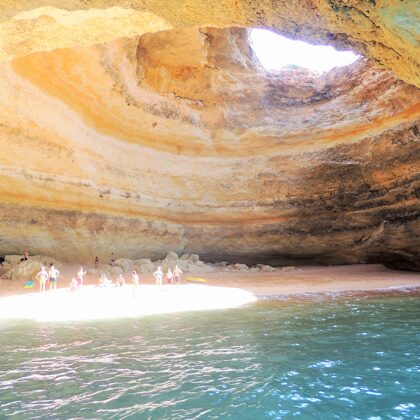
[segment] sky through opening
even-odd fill
[[[355,54],[351,51],[337,51],[332,46],[314,45],[302,41],[292,40],[268,30],[262,29],[252,29],[250,36],[251,46],[258,59],[266,70],[279,70],[285,66],[294,65],[322,73],[336,67],[346,66],[356,61],[360,56]]]

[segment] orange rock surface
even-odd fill
[[[244,2],[221,2],[213,10],[198,14],[199,2],[191,2],[192,8],[174,11],[167,2],[135,2],[131,11],[124,2],[93,2],[90,9],[80,6],[58,13],[58,2],[14,2],[15,8],[2,8],[0,82],[0,255],[15,254],[28,247],[33,253],[52,255],[64,261],[85,261],[112,252],[130,258],[160,258],[169,251],[198,253],[207,259],[288,264],[303,262],[331,264],[375,262],[416,270],[420,254],[419,225],[419,140],[420,93],[416,86],[416,57],[406,34],[398,42],[392,37],[399,29],[387,24],[381,9],[345,1],[325,2],[305,2],[305,15],[280,2],[284,14],[279,17],[266,1],[257,7]],[[247,28],[187,27],[195,24],[272,26],[305,38],[319,28],[318,40],[329,38],[341,45],[352,45],[373,57],[320,76],[301,69],[289,69],[267,74],[250,51]],[[388,42],[405,57],[400,63],[367,35],[366,20],[378,22],[374,38]],[[148,29],[124,19],[146,13],[154,13],[163,23],[147,18]],[[103,8],[105,3],[116,4],[121,21],[115,18],[116,8]],[[347,7],[351,22],[341,15]],[[77,29],[71,37],[67,25]],[[104,12],[112,22],[107,27]],[[339,36],[338,27],[347,29]],[[152,32],[139,37],[135,33]]]
[[[332,44],[341,47],[351,47],[391,69],[402,79],[420,87],[420,66],[418,48],[419,37],[418,25],[420,14],[417,0],[278,0],[274,1],[262,0],[185,0],[179,1],[153,0],[8,0],[0,3],[0,61],[36,51],[95,44],[123,37],[128,37],[172,29],[209,26],[222,28],[239,26],[248,27],[267,27],[300,39]]]

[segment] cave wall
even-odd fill
[[[209,26],[222,28],[229,27],[268,27],[298,39],[352,48],[390,69],[401,79],[420,87],[420,67],[418,49],[419,35],[418,24],[420,13],[417,0],[218,0],[65,0],[11,0],[0,2],[0,61],[7,60],[34,52],[70,47],[92,45],[121,38],[174,29]]]
[[[106,255],[113,251],[118,256],[159,258],[169,251],[198,253],[209,260],[227,260],[248,262],[341,264],[363,262],[383,262],[395,267],[418,269],[420,251],[419,228],[419,90],[378,65],[374,60],[364,59],[348,67],[333,70],[321,77],[301,69],[289,69],[276,73],[265,73],[249,48],[247,28],[181,28],[97,44],[35,52],[0,63],[0,255],[22,252],[25,248],[66,261],[88,261],[97,254]]]

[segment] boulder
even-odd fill
[[[284,267],[280,270],[285,271],[292,271],[296,270],[296,267],[292,266],[288,266]]]
[[[36,255],[32,256],[29,256],[27,261],[34,261],[39,263],[49,268],[52,263],[56,268],[58,268],[60,271],[63,267],[63,263],[52,257],[43,255]]]
[[[249,267],[247,265],[243,264],[240,264],[238,263],[233,265],[235,270],[240,271],[249,271]]]
[[[199,260],[193,263],[193,264],[200,267],[204,267],[208,265],[209,264],[207,264],[204,262]]]
[[[224,261],[220,261],[222,262],[218,262],[211,264],[212,266],[220,268],[225,267],[229,265],[228,262]]]
[[[12,266],[16,265],[21,262],[22,255],[7,255],[4,257],[4,261]]]
[[[185,272],[183,273],[194,274],[201,274],[213,272],[216,270],[215,268],[208,265],[202,265],[204,266],[193,264],[188,264],[186,268],[184,269],[180,268]]]
[[[120,267],[123,271],[124,273],[128,273],[132,271],[133,269],[134,264],[132,260],[122,258],[115,261],[115,266],[116,266]]]
[[[179,259],[177,254],[176,253],[171,251],[166,256],[163,261],[171,262],[175,262]]]
[[[258,264],[257,266],[260,270],[262,272],[274,272],[277,270],[273,267],[268,265],[261,264]]]
[[[191,263],[186,260],[178,260],[177,263],[176,263],[183,272],[188,272],[189,268],[191,264]]]
[[[13,268],[3,275],[3,278],[14,280],[19,280],[17,281],[23,280],[25,281],[33,279],[40,270],[42,265],[40,262],[32,260],[28,260],[20,263],[13,267]]]
[[[152,273],[154,270],[154,263],[149,259],[140,259],[134,261],[134,269],[138,272],[143,274],[148,273]]]
[[[13,268],[13,265],[5,261],[1,264],[1,266],[3,271],[6,272]]]
[[[199,255],[195,254],[190,254],[188,260],[189,261],[194,263],[199,261],[200,259],[199,260]]]
[[[153,262],[154,266],[153,270],[154,272],[157,268],[157,267],[161,266],[161,267],[163,271],[163,264],[162,260],[157,260]]]
[[[108,269],[108,270],[112,276],[113,275],[117,276],[124,273],[123,272],[123,271],[121,267],[117,266],[113,266]]]

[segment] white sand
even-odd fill
[[[188,285],[156,286],[140,285],[136,296],[131,286],[102,288],[94,286],[84,286],[81,291],[73,292],[67,289],[62,289],[40,293],[24,294],[0,298],[0,319],[29,319],[39,321],[59,321],[104,319],[130,317],[137,317],[156,314],[190,311],[220,309],[238,307],[256,300],[255,296],[251,293],[242,289],[189,284]]]
[[[155,286],[152,275],[142,276],[137,297],[133,296],[132,288],[129,284],[122,289],[115,287],[104,289],[94,286],[99,279],[88,275],[82,293],[71,292],[65,287],[52,292],[38,293],[38,285],[32,289],[23,289],[23,282],[2,280],[0,288],[0,319],[11,318],[48,321],[118,318],[123,317],[137,317],[155,314],[229,308],[237,307],[255,301],[258,297],[270,295],[298,295],[309,293],[339,292],[385,290],[420,288],[420,273],[389,270],[380,265],[352,265],[348,266],[322,267],[316,266],[299,268],[292,271],[280,271],[265,273],[239,272],[216,272],[202,275],[206,280],[205,284],[188,284],[164,286]],[[77,266],[66,266],[58,286],[66,286],[77,270]]]

